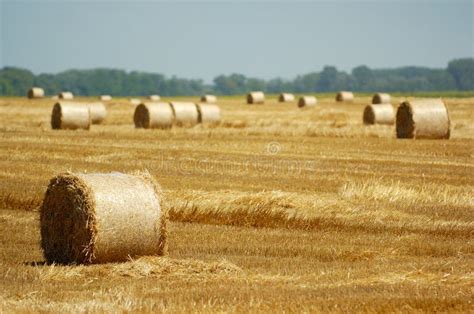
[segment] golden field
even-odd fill
[[[450,140],[396,140],[393,126],[363,126],[362,111],[371,98],[362,97],[349,104],[334,103],[333,98],[319,97],[317,108],[300,110],[295,103],[279,104],[274,96],[263,105],[245,105],[243,97],[219,97],[223,120],[218,127],[175,128],[171,130],[138,130],[133,127],[133,106],[125,99],[115,99],[107,103],[108,117],[103,125],[93,125],[90,131],[51,131],[50,114],[54,101],[49,99],[0,98],[0,312],[109,312],[113,311],[230,312],[308,312],[323,311],[346,312],[474,311],[474,162],[474,98],[444,99],[449,109],[452,127]],[[60,172],[128,172],[146,169],[158,179],[164,191],[163,205],[170,213],[168,257],[145,257],[125,263],[84,266],[45,265],[40,247],[38,210],[49,180]],[[398,97],[392,103],[398,104],[404,98]],[[196,98],[173,98],[196,101]]]

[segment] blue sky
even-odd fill
[[[473,0],[421,1],[348,1],[278,2],[264,1],[254,2],[232,1],[217,2],[101,1],[12,1],[0,0],[1,32],[0,66],[17,66],[27,68],[36,73],[53,73],[72,68],[79,69],[105,67],[155,72],[189,78],[201,78],[208,82],[220,74],[240,73],[261,78],[292,78],[298,74],[321,70],[324,65],[334,65],[349,72],[353,67],[364,64],[374,68],[383,68],[410,65],[443,67],[453,58],[474,56]]]

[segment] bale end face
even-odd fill
[[[150,115],[149,111],[145,105],[146,104],[139,104],[135,109],[134,115],[133,120],[134,118],[134,123],[136,128],[141,128],[148,129],[150,126]]]
[[[366,106],[363,113],[363,123],[367,125],[371,125],[375,124],[375,115],[372,106],[368,105],[370,106]]]

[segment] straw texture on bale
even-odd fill
[[[41,208],[40,216],[41,244],[45,258],[50,263],[71,264],[69,263],[84,264],[127,261],[131,258],[142,256],[166,254],[166,222],[167,216],[160,207],[160,189],[153,178],[147,173],[140,173],[132,175],[119,173],[96,174],[80,174],[64,173],[53,178],[49,184]]]
[[[428,99],[424,100],[405,101],[398,107],[396,118],[396,132],[398,138],[431,139],[449,139],[450,135],[450,123],[449,114],[447,108],[441,99]]]
[[[201,102],[208,103],[216,103],[217,101],[217,97],[214,95],[203,95],[201,98]]]
[[[295,100],[295,96],[293,94],[287,93],[281,93],[278,98],[279,102],[293,102]]]
[[[158,101],[162,98],[158,95],[149,95],[148,98],[149,100],[154,101]]]
[[[259,91],[255,91],[247,94],[247,103],[250,104],[263,104],[265,100],[265,96],[263,92]]]
[[[97,103],[88,103],[87,105],[90,111],[91,123],[94,124],[99,124],[103,122],[107,115],[107,110],[104,104],[100,102],[95,102]]]
[[[352,101],[354,100],[354,96],[352,92],[346,91],[342,91],[338,93],[337,93],[336,97],[336,101],[340,102],[347,101]]]
[[[371,125],[372,124],[386,124],[390,125],[394,124],[394,120],[395,116],[394,110],[391,104],[379,104],[377,105],[373,104],[371,105],[367,105],[364,110],[363,115],[363,123]]]
[[[61,99],[67,100],[74,99],[74,97],[73,93],[69,92],[62,92],[58,94],[58,98]]]
[[[170,104],[161,102],[146,102],[140,104],[135,108],[134,117],[134,123],[136,128],[143,128],[147,129],[152,128],[159,128],[164,129],[172,127],[174,119],[173,111]]]
[[[170,104],[172,108],[174,115],[174,123],[178,126],[193,126],[198,123],[199,117],[198,110],[196,104],[192,103],[182,102],[171,102]]]
[[[316,97],[312,96],[302,96],[304,97],[300,97],[298,103],[298,107],[311,107],[316,105],[317,104],[317,100]]]
[[[129,100],[131,104],[136,106],[140,104],[141,102],[141,100],[136,98],[133,98],[129,99]]]
[[[57,102],[53,107],[51,118],[51,123],[52,129],[89,129],[91,122],[89,109],[87,105],[79,103],[65,102]]]
[[[377,93],[373,96],[372,100],[372,104],[390,104],[391,102],[391,97],[389,94],[385,93]]]
[[[29,88],[27,95],[28,98],[31,99],[39,98],[43,98],[45,94],[43,89],[38,87],[34,87],[30,89]]]
[[[112,100],[112,97],[109,95],[101,95],[99,98],[99,100],[104,101],[108,101]]]
[[[208,124],[219,124],[221,118],[220,107],[214,104],[196,104],[196,105],[198,112],[198,121],[199,123]]]

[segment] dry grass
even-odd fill
[[[221,125],[165,130],[140,130],[133,127],[134,107],[125,99],[114,99],[106,104],[108,116],[103,125],[93,125],[90,131],[52,131],[49,124],[51,101],[14,98],[0,98],[0,312],[118,311],[225,312],[394,311],[473,311],[474,217],[473,191],[474,99],[445,99],[451,116],[452,131],[450,140],[396,140],[394,126],[363,126],[361,117],[364,106],[372,100],[368,97],[349,104],[337,103],[331,98],[318,97],[318,106],[310,110],[299,110],[294,103],[278,103],[276,97],[268,97],[264,106],[247,106],[243,96],[234,98],[219,97],[222,116]],[[45,265],[40,248],[38,209],[50,178],[61,172],[128,172],[146,169],[156,177],[165,190],[163,206],[170,211],[169,258],[147,257],[119,264],[76,266]],[[191,98],[179,98],[174,101],[197,101]],[[396,104],[405,99],[396,98],[391,101]]]

